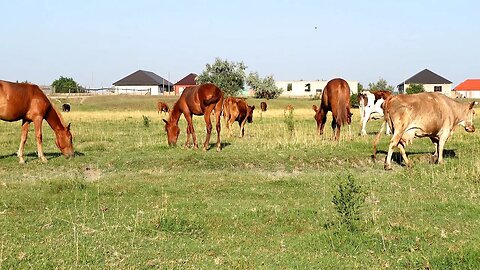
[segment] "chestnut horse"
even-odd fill
[[[24,163],[24,148],[27,138],[29,125],[32,121],[34,123],[38,154],[41,161],[46,162],[47,160],[43,153],[42,142],[42,123],[44,118],[55,133],[56,139],[55,143],[65,157],[69,158],[74,156],[72,137],[70,130],[70,123],[67,127],[63,123],[61,115],[42,91],[37,85],[25,83],[15,83],[4,81],[0,81],[0,119],[6,121],[10,122],[22,120],[22,128],[21,141],[17,155],[20,159],[19,163]]]
[[[213,110],[215,111],[217,138],[217,151],[221,151],[220,134],[221,129],[220,122],[220,118],[223,102],[223,93],[216,85],[209,83],[200,85],[189,87],[184,90],[170,112],[168,121],[164,119],[166,133],[167,131],[168,143],[170,145],[176,145],[180,131],[178,125],[179,119],[182,113],[187,121],[187,137],[185,145],[186,149],[190,143],[190,134],[192,135],[193,141],[193,146],[196,150],[198,147],[197,140],[192,121],[192,115],[204,115],[204,119],[206,123],[206,130],[207,134],[203,148],[205,152],[209,145],[210,138],[212,127],[211,118],[211,114]]]
[[[261,111],[264,112],[267,110],[267,106],[268,106],[266,102],[261,102],[260,105]]]
[[[249,106],[247,102],[241,98],[229,97],[224,100],[223,111],[224,119],[226,123],[226,128],[227,126],[229,136],[233,135],[232,134],[232,125],[236,120],[239,124],[240,130],[240,137],[243,138],[244,136],[244,128],[246,123],[253,123],[253,113],[256,106]]]
[[[332,124],[331,124],[334,131],[334,140],[338,142],[340,135],[340,127],[346,124],[351,125],[350,99],[350,89],[348,83],[344,80],[340,78],[329,80],[323,91],[320,106],[318,109],[314,104],[313,108],[316,112],[315,117],[317,124],[317,128],[319,135],[322,135],[326,121],[327,112],[331,110],[333,117]]]
[[[167,103],[160,101],[158,101],[157,106],[157,113],[159,114],[161,112],[168,113],[169,111],[169,107]]]

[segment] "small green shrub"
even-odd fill
[[[291,109],[286,109],[284,112],[284,123],[286,124],[287,128],[287,129],[290,133],[290,137],[294,135],[295,128],[294,115],[294,110],[293,108]]]
[[[150,124],[150,120],[151,121],[149,117],[144,115],[142,115],[143,121],[143,126],[148,128]]]
[[[365,194],[362,190],[360,186],[356,184],[352,176],[349,175],[346,182],[341,182],[338,184],[338,188],[337,192],[333,194],[332,202],[334,205],[335,209],[339,215],[341,225],[345,225],[351,231],[356,230],[356,221],[360,220],[360,210],[362,206],[365,201]]]

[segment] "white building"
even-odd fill
[[[468,79],[463,82],[454,88],[453,90],[456,94],[457,97],[466,98],[480,98],[480,79]]]
[[[114,83],[113,82],[115,93],[120,94],[156,95],[162,94],[165,91],[172,91],[173,87],[172,83],[165,79],[152,72],[141,70],[139,70],[133,73]]]
[[[312,97],[316,95],[320,95],[328,82],[327,80],[307,81],[299,80],[297,81],[276,81],[275,85],[283,90],[281,97]],[[358,81],[347,81],[350,88],[351,94],[356,94],[358,89]]]
[[[404,94],[408,88],[410,84],[419,84],[423,85],[425,92],[440,92],[449,97],[452,95],[452,82],[431,71],[427,69],[425,69],[416,74],[397,86],[399,94]]]

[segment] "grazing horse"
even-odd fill
[[[267,103],[265,102],[261,102],[260,105],[261,111],[264,112],[267,110]]]
[[[70,103],[65,103],[63,104],[62,105],[62,111],[65,112],[70,112],[71,107]]]
[[[225,101],[223,107],[223,113],[226,124],[226,126],[229,131],[229,137],[232,133],[231,126],[236,120],[239,124],[240,128],[240,137],[243,138],[244,136],[244,127],[246,122],[251,123],[253,122],[253,112],[256,106],[249,106],[245,100],[240,98],[228,97]]]
[[[158,101],[157,106],[157,113],[159,114],[161,112],[168,113],[170,109],[169,108],[168,104],[164,102],[160,101]]]
[[[200,85],[189,87],[184,90],[170,112],[168,121],[164,119],[168,140],[168,145],[176,145],[177,140],[180,132],[178,125],[179,118],[183,113],[187,123],[187,137],[185,147],[189,147],[190,138],[190,134],[192,135],[194,149],[198,148],[197,140],[192,121],[192,115],[204,115],[204,119],[206,123],[206,129],[207,133],[205,142],[203,148],[205,152],[209,145],[210,137],[212,128],[211,117],[211,111],[215,111],[217,137],[217,151],[221,151],[220,135],[221,127],[220,118],[223,102],[223,93],[216,85],[209,83]]]
[[[32,121],[34,123],[38,154],[41,161],[46,162],[47,160],[43,153],[42,142],[42,123],[44,118],[54,131],[56,138],[55,143],[65,157],[69,158],[74,156],[72,137],[70,130],[70,124],[67,126],[64,125],[61,115],[42,91],[37,85],[25,83],[15,83],[4,81],[0,81],[0,119],[6,121],[10,122],[22,120],[22,130],[20,146],[17,154],[20,160],[19,163],[24,163],[24,146],[27,139],[29,125]]]
[[[314,104],[313,108],[316,112],[315,117],[317,124],[317,128],[319,135],[322,135],[326,121],[327,112],[331,110],[333,117],[331,126],[334,131],[334,140],[338,142],[340,135],[340,127],[348,123],[350,129],[351,120],[350,103],[350,89],[348,83],[344,80],[340,78],[329,80],[323,91],[320,106],[318,109]]]

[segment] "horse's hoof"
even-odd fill
[[[25,164],[25,160],[23,158],[19,160],[19,164]]]
[[[44,157],[42,157],[41,160],[42,163],[47,163],[48,160]]]
[[[392,168],[390,164],[385,164],[384,166],[384,170],[388,171],[392,170]]]

